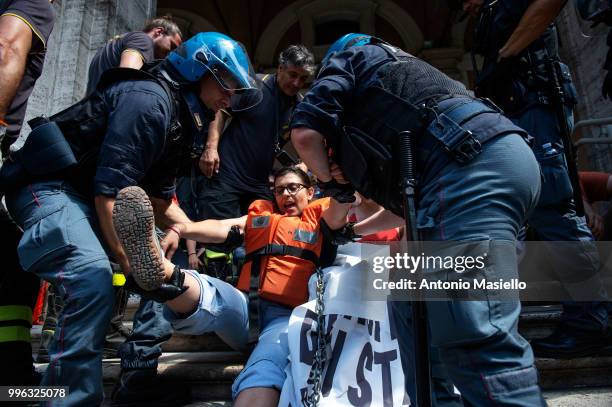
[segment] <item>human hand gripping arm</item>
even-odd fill
[[[171,259],[179,245],[180,237],[177,233],[173,233],[172,225],[179,223],[190,223],[191,221],[183,211],[180,206],[173,202],[158,198],[150,197],[154,212],[156,225],[166,231],[166,235],[160,243],[162,248],[164,251],[167,259]]]
[[[197,246],[196,241],[187,238],[185,242],[186,246],[188,255],[188,262],[190,269],[199,270],[202,265],[203,264],[199,258],[197,251]]]
[[[567,0],[534,0],[528,7],[519,22],[509,39],[499,51],[499,58],[506,58],[518,55],[520,53],[542,34],[551,22],[557,17]]]

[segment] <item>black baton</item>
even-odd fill
[[[414,403],[415,407],[431,407],[431,385],[429,347],[425,304],[419,298],[411,303],[413,335],[413,349],[415,353],[415,385],[416,391]],[[420,240],[416,224],[416,188],[415,163],[411,131],[404,131],[399,133],[400,151],[400,173],[402,180],[404,217],[405,221],[408,247],[414,253],[419,253]],[[415,275],[418,276],[422,275],[418,269]]]

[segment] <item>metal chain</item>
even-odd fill
[[[326,338],[325,316],[324,312],[325,308],[324,300],[325,284],[324,286],[323,272],[321,268],[317,268],[316,297],[315,313],[317,317],[316,339],[316,349],[312,366],[307,383],[312,386],[306,397],[305,404],[308,407],[316,407],[320,401],[323,370],[327,358],[326,345],[327,347]]]

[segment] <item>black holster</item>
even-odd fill
[[[56,123],[45,118],[36,118],[29,122],[33,128],[21,149],[11,153],[0,169],[0,194],[4,194],[9,191],[23,186],[38,180],[64,177],[78,162],[69,144]]]

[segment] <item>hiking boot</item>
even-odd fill
[[[153,209],[149,198],[141,188],[132,186],[121,190],[117,196],[113,210],[113,224],[130,264],[131,273],[138,285],[145,290],[150,291],[157,289],[164,283],[165,276],[164,271],[163,253],[156,235]]]

